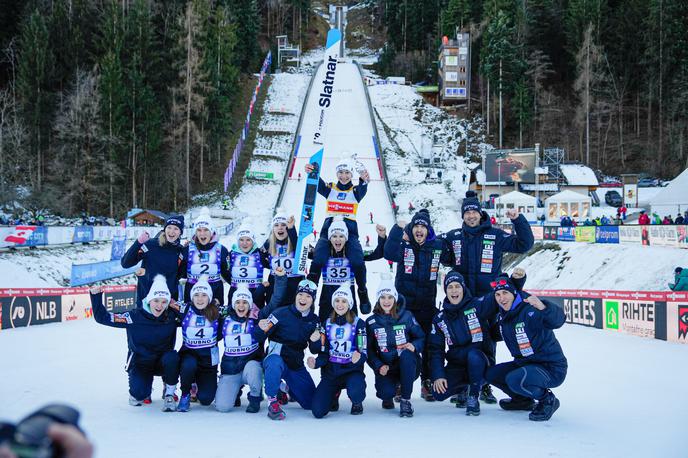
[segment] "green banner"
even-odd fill
[[[595,227],[589,227],[585,226],[583,227],[579,226],[575,228],[575,242],[584,242],[595,243]]]
[[[246,178],[264,179],[267,180],[274,180],[274,174],[273,172],[269,172],[251,171],[247,170],[246,173]]]

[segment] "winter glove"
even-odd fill
[[[366,288],[359,288],[358,293],[360,308],[360,312],[365,315],[371,313],[371,305],[369,300],[368,293]]]
[[[137,238],[137,241],[141,244],[143,244],[150,239],[150,236],[147,231],[143,231],[142,234],[141,232]]]

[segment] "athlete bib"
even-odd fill
[[[483,341],[483,333],[475,308],[470,308],[472,309],[465,310],[464,313],[469,329],[471,336],[471,341],[474,343]]]
[[[524,322],[520,322],[515,325],[515,329],[516,337],[519,348],[521,355],[525,357],[532,356],[534,353],[531,343],[525,331],[525,326]]]
[[[196,314],[190,307],[182,322],[182,330],[184,345],[190,349],[197,349],[208,348],[216,346],[217,339],[218,321],[216,320],[212,322],[206,319],[204,316]]]
[[[263,273],[263,269],[260,258],[260,254],[256,251],[248,254],[232,252],[231,259],[231,286],[235,287],[241,284],[245,285],[250,288],[256,287],[262,283]]]
[[[323,284],[328,285],[332,285],[353,284],[353,280],[354,276],[348,258],[334,258],[330,257],[322,270]]]
[[[352,188],[348,190],[341,190],[335,185],[333,185],[327,198],[327,203],[326,207],[327,215],[331,217],[341,215],[347,218],[355,220],[358,204]]]
[[[194,284],[198,281],[201,275],[208,275],[208,282],[213,283],[221,280],[220,274],[221,268],[221,245],[217,242],[212,250],[200,251],[194,243],[190,243],[187,262],[187,279],[189,283]]]
[[[494,235],[486,234],[482,242],[481,267],[480,273],[491,273],[492,271],[494,259],[494,248],[495,244]],[[488,240],[491,238],[493,240]]]
[[[288,253],[288,247],[285,245],[277,245],[277,256],[270,255],[271,272],[274,276],[275,271],[278,267],[282,267],[286,272],[288,277],[296,277],[301,275],[294,274],[292,270],[294,265],[295,259],[295,253],[292,251]]]
[[[357,316],[353,324],[347,322],[343,325],[332,324],[329,318],[326,322],[326,332],[330,347],[329,354],[329,361],[334,363],[345,364],[352,362],[353,353],[357,350],[356,333],[356,325],[359,319]]]
[[[254,325],[254,321],[249,319],[244,322],[235,321],[228,317],[225,321],[223,326],[224,344],[225,349],[224,354],[230,357],[250,355],[258,349],[259,343],[253,339],[252,332]]]

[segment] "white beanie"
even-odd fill
[[[246,285],[239,285],[235,291],[232,296],[232,300],[231,304],[233,309],[236,310],[236,303],[240,300],[246,300],[249,304],[249,308],[253,302],[253,299],[250,291]]]
[[[168,288],[166,280],[164,276],[158,273],[154,278],[153,282],[145,299],[147,303],[154,299],[165,299],[169,302],[171,298],[170,292]]]
[[[237,242],[238,244],[240,238],[245,237],[249,237],[254,243],[255,244],[256,243],[255,236],[253,232],[249,227],[244,226],[239,229],[239,230],[237,234]]]
[[[209,284],[207,275],[202,275],[198,281],[193,285],[190,291],[190,297],[192,298],[196,293],[207,294],[210,303],[213,299],[213,294],[212,289]]]
[[[392,295],[397,302],[398,300],[398,293],[393,281],[394,280],[388,279],[382,279],[379,284],[376,294],[376,300],[378,303],[382,295]]]
[[[343,298],[347,300],[349,306],[349,310],[353,309],[354,302],[352,294],[351,295],[350,285],[346,284],[342,284],[332,295],[332,300],[331,298],[332,307],[334,307],[336,297],[337,298]]]
[[[215,233],[215,229],[209,211],[207,207],[203,207],[200,214],[194,221],[193,226],[194,232],[199,228],[207,228],[211,233]]]
[[[349,161],[345,159],[342,159],[337,163],[336,168],[336,172],[347,171],[353,173],[353,167]]]
[[[274,226],[278,224],[284,224],[286,225],[288,221],[288,217],[285,212],[283,208],[278,208],[276,213],[272,220],[272,226]]]
[[[348,229],[346,225],[343,220],[343,218],[338,216],[333,221],[328,229],[328,240],[332,238],[332,236],[336,234],[340,234],[344,236],[345,240],[349,241],[348,240],[349,232],[348,234]]]

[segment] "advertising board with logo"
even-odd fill
[[[605,329],[619,330],[626,333],[643,337],[655,338],[655,311],[656,303],[652,301],[630,300],[623,299],[619,300],[604,300],[605,320]]]
[[[544,238],[544,227],[542,226],[531,226],[531,229],[535,240],[543,240]]]
[[[3,309],[2,318],[2,328],[5,329],[30,326],[61,321],[62,317],[61,306],[61,297],[50,295],[17,295],[19,296],[0,297],[0,305]]]
[[[19,288],[0,289],[0,328],[7,329],[90,318],[92,314],[89,292],[87,288],[39,288],[33,289]],[[120,313],[135,308],[136,298],[135,286],[130,285],[104,287],[104,302],[110,311]]]
[[[575,228],[571,227],[559,227],[557,231],[557,238],[558,240],[567,241],[576,241]]]
[[[574,228],[575,238],[575,242],[580,242],[595,243],[595,238],[596,232],[594,227],[579,226]]]
[[[656,246],[678,247],[678,236],[676,226],[672,225],[651,225],[649,228],[649,232],[650,244]]]
[[[556,226],[545,226],[544,229],[543,239],[546,240],[557,240],[558,232],[558,227]]]
[[[602,315],[602,300],[598,298],[552,297],[548,297],[549,300],[562,307],[565,311],[567,323],[602,329],[603,325]]]
[[[595,243],[614,244],[618,244],[620,240],[620,234],[618,226],[602,226],[598,227],[595,227]]]
[[[667,302],[667,339],[668,341],[686,344],[688,343],[688,300],[680,302]]]
[[[647,226],[631,225],[624,225],[622,226],[618,226],[619,235],[619,239],[620,243],[625,244],[642,244],[642,229]]]

